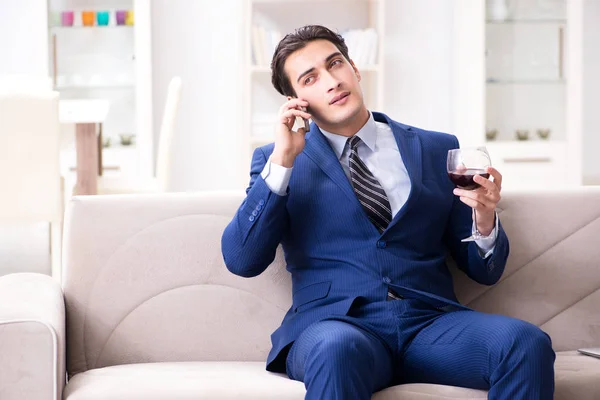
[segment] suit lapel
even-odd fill
[[[392,120],[386,115],[382,113],[372,112],[376,121],[387,123],[391,128],[393,133],[404,164],[407,170],[411,183],[411,187],[409,195],[405,203],[395,216],[386,230],[386,232],[391,229],[402,217],[411,205],[418,197],[422,188],[422,152],[420,140],[411,127],[398,123]]]
[[[395,122],[383,113],[372,112],[376,121],[386,123],[391,127],[404,164],[407,170],[411,183],[411,189],[407,200],[391,222],[385,232],[391,229],[406,212],[411,205],[418,197],[422,188],[422,156],[420,140],[411,127]],[[349,181],[343,170],[335,153],[324,136],[316,125],[312,122],[310,131],[307,136],[304,153],[313,160],[357,207],[362,207],[359,202]]]
[[[304,153],[316,163],[329,177],[333,181],[334,181],[346,196],[355,203],[359,205],[358,201],[348,179],[343,170],[339,160],[325,137],[314,123],[312,123],[310,132],[305,144]]]

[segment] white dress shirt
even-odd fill
[[[371,112],[368,121],[356,134],[362,141],[358,147],[358,153],[360,158],[379,182],[385,191],[391,206],[392,216],[396,215],[408,198],[411,187],[411,182],[392,131],[388,124],[375,121]],[[293,167],[287,168],[274,163],[269,159],[261,174],[267,185],[271,191],[281,196],[286,194]],[[321,130],[338,158],[345,173],[350,181],[349,158],[350,149],[347,143],[348,137],[343,136]],[[481,251],[482,257],[486,258],[490,256],[494,249],[498,224],[498,219],[496,214],[496,225],[490,235],[476,242]]]

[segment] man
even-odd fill
[[[306,26],[287,36],[278,44],[272,63],[272,83],[288,100],[279,111],[275,143],[256,149],[252,162],[250,183],[245,200],[223,234],[222,247],[225,263],[232,273],[246,277],[258,276],[273,261],[277,245],[282,244],[293,285],[293,304],[272,338],[273,347],[267,361],[267,370],[286,372],[290,378],[305,382],[308,399],[370,399],[372,393],[397,383],[425,382],[490,390],[489,399],[552,399],[554,387],[553,353],[549,337],[534,325],[516,319],[477,312],[458,304],[445,260],[447,249],[467,276],[487,286],[497,282],[503,272],[509,250],[508,240],[494,211],[500,196],[502,176],[495,168],[488,168],[492,179],[476,176],[480,189],[469,191],[455,188],[448,178],[446,168],[447,151],[459,146],[453,135],[427,131],[395,122],[386,115],[366,110],[359,83],[362,76],[350,58],[342,37],[322,26]],[[303,128],[293,131],[295,117],[314,120],[307,135]],[[487,237],[476,242],[460,242],[475,229]],[[472,209],[477,211],[476,227],[472,217]]]

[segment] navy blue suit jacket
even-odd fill
[[[281,360],[278,356],[311,323],[330,317],[346,315],[355,300],[383,301],[389,287],[402,296],[424,299],[437,307],[464,308],[457,302],[446,260],[448,250],[463,272],[481,284],[495,284],[502,275],[509,250],[508,240],[500,224],[494,253],[486,259],[482,258],[475,242],[462,243],[461,239],[471,235],[473,211],[456,197],[446,171],[447,151],[458,147],[458,141],[453,135],[423,130],[398,123],[383,114],[374,112],[375,120],[389,124],[396,139],[400,153],[411,180],[411,190],[408,199],[384,232],[380,234],[364,212],[336,155],[314,122],[306,139],[306,145],[295,161],[287,195],[282,197],[270,191],[260,174],[274,148],[273,144],[257,148],[254,153],[251,168],[251,178],[246,197],[222,236],[222,250],[226,266],[232,273],[245,277],[253,277],[263,272],[273,261],[278,244],[282,243],[288,270],[292,275],[293,303],[281,325],[271,336],[273,346],[267,361],[267,370],[280,370]]]

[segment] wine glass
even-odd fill
[[[486,147],[477,147],[475,148],[453,149],[448,151],[447,162],[447,170],[450,180],[458,187],[465,190],[472,190],[477,189],[481,185],[474,181],[474,175],[480,175],[489,179],[489,174],[486,168],[491,166],[491,161],[488,153]],[[478,232],[477,225],[477,219],[476,210],[473,210],[473,215],[475,227],[475,232],[469,237],[461,240],[464,242],[479,240],[485,237]]]

